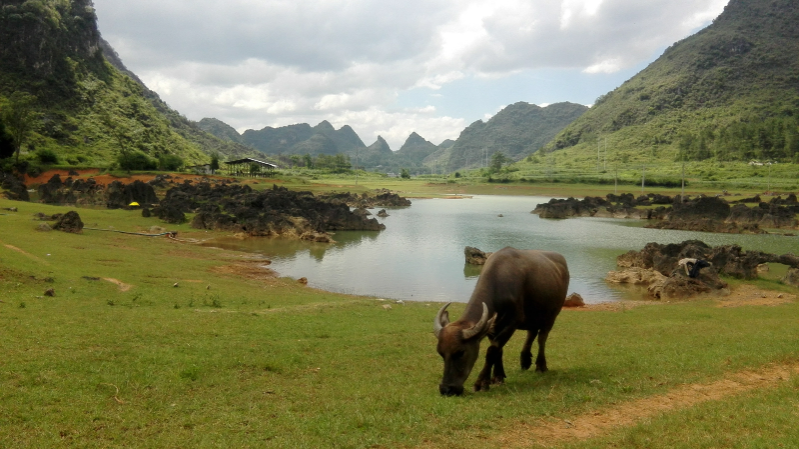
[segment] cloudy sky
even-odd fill
[[[702,29],[722,12],[727,0],[213,0],[94,0],[101,32],[117,51],[126,65],[169,104],[192,120],[215,116],[240,131],[328,120],[335,128],[350,124],[368,146],[380,135],[397,151],[412,131],[437,144],[448,138],[455,139],[472,121],[489,118],[508,104],[523,101],[543,106],[563,100],[589,105],[599,96],[620,85],[659,56],[669,45]]]

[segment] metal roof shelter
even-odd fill
[[[228,165],[228,172],[232,175],[255,176],[261,176],[265,175],[261,171],[261,167],[266,168],[267,173],[279,167],[275,164],[247,157],[247,158],[224,162]]]

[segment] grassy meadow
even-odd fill
[[[517,359],[524,335],[516,335],[506,348],[507,383],[483,393],[447,398],[437,394],[443,364],[435,351],[432,322],[439,304],[420,302],[395,303],[310,289],[295,280],[271,276],[265,259],[195,244],[216,234],[142,217],[138,211],[77,209],[87,228],[82,234],[37,231],[33,214],[65,212],[68,208],[0,199],[0,448],[80,447],[85,448],[415,448],[563,447],[584,448],[798,447],[799,379],[796,371],[782,383],[663,413],[584,439],[542,439],[534,435],[499,445],[509,431],[541,422],[564,422],[663,394],[690,384],[711,384],[738,372],[776,365],[799,366],[799,304],[792,302],[774,306],[719,307],[713,299],[671,304],[646,304],[609,311],[563,311],[548,342],[549,373],[520,372]],[[178,241],[109,231],[143,232],[154,225],[178,232]],[[414,180],[413,189],[398,189],[433,194],[434,189]],[[451,306],[456,317],[463,305]]]

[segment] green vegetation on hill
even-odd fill
[[[518,160],[538,150],[553,138],[558,132],[589,109],[585,106],[566,102],[553,104],[544,108],[524,102],[519,102],[506,107],[486,122],[478,120],[463,130],[453,146],[430,157],[426,162],[442,164],[449,171],[486,166],[494,153],[500,152],[513,160]]]
[[[153,160],[176,156],[188,164],[207,162],[214,151],[224,155],[252,154],[252,149],[222,141],[201,130],[169,107],[122,66],[116,55],[100,37],[91,0],[41,0],[35,1],[7,0],[0,9],[0,91],[0,100],[11,98],[13,92],[27,92],[35,98],[33,107],[41,117],[22,151],[25,157],[30,158],[42,151],[56,155],[56,162],[61,164],[107,166],[115,163],[121,154],[140,153]]]
[[[605,139],[611,142],[611,160],[636,159],[642,162],[714,159],[720,161],[760,159],[767,160],[796,161],[799,154],[799,61],[795,56],[799,51],[799,6],[794,0],[777,0],[766,2],[755,0],[731,0],[721,15],[709,27],[671,46],[659,59],[615,90],[599,98],[591,109],[564,129],[544,150],[551,151],[571,149],[570,156],[595,154]]]

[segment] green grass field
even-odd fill
[[[288,279],[270,277],[263,261],[248,255],[192,244],[215,234],[143,218],[137,211],[77,209],[87,227],[137,232],[155,225],[178,231],[183,241],[91,230],[78,234],[37,231],[32,214],[66,212],[67,208],[0,200],[0,395],[0,448],[84,447],[89,448],[267,448],[409,448],[416,447],[495,448],[509,430],[541,421],[564,421],[667,393],[684,385],[713,383],[742,370],[758,370],[774,364],[799,365],[799,303],[719,308],[713,300],[668,304],[649,304],[612,311],[563,311],[548,342],[549,373],[521,372],[517,365],[523,335],[516,335],[506,349],[507,385],[450,399],[437,394],[443,364],[435,351],[432,323],[438,305],[424,302],[399,304],[314,290]],[[796,372],[781,384],[665,412],[587,439],[543,441],[533,435],[512,447],[617,447],[798,447],[799,379]],[[453,305],[453,317],[458,315],[463,305]],[[52,287],[56,296],[43,294]]]

